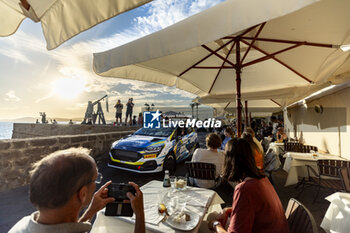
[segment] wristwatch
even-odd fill
[[[218,221],[214,221],[213,224],[213,228],[216,232],[216,226],[220,225],[221,227],[221,223]]]

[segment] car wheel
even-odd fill
[[[163,165],[163,171],[168,170],[169,170],[169,174],[174,174],[176,170],[176,161],[175,156],[172,152],[168,154],[165,159]]]

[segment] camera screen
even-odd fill
[[[108,188],[108,196],[114,197],[117,200],[125,200],[129,198],[126,196],[127,192],[130,192],[134,194],[136,193],[136,191],[131,185],[127,184],[120,184],[112,183]]]

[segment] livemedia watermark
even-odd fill
[[[143,127],[146,128],[174,128],[178,127],[183,128],[190,128],[188,127],[197,128],[218,128],[222,127],[222,122],[219,120],[214,119],[216,118],[209,118],[205,120],[194,119],[189,115],[182,114],[171,115],[167,115],[162,117],[162,113],[158,110],[154,112],[149,111],[143,113]]]

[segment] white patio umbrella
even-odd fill
[[[283,103],[285,103],[285,99],[259,99],[249,100],[245,98],[247,97],[242,95],[242,101],[241,103],[244,108],[245,122],[249,122],[248,119],[250,115],[254,117],[264,117],[271,116],[272,113],[279,112],[283,110]],[[236,96],[232,94],[227,95],[209,95],[201,97],[197,97],[191,101],[197,103],[207,105],[216,109],[216,111],[222,114],[224,112],[233,113],[237,112],[237,107]]]
[[[245,122],[251,122],[248,120],[250,117],[266,117],[270,116],[274,113],[282,111],[282,107],[277,103],[279,102],[275,102],[272,100],[249,100],[243,110],[244,110],[243,113],[245,117]],[[232,113],[234,114],[237,113],[237,106],[235,101],[228,101],[230,102],[214,103],[202,103],[204,104],[211,107],[215,109],[217,114]],[[241,104],[245,105],[245,101]],[[199,103],[206,102],[207,101],[203,101]]]
[[[350,44],[350,21],[346,20],[350,11],[350,1],[344,0],[301,1],[295,0],[248,0],[244,1],[236,0],[229,0],[158,32],[117,48],[101,53],[94,54],[94,69],[96,73],[103,76],[133,79],[163,84],[171,86],[175,85],[179,88],[201,96],[209,94],[236,94],[237,103],[241,102],[241,89],[254,97],[254,92],[276,94],[280,89],[292,91],[296,98],[302,98],[330,83],[343,82],[350,79],[350,65],[349,52],[344,52],[339,48],[343,45]],[[238,122],[240,122],[240,106],[238,108]]]
[[[0,0],[0,36],[8,36],[16,32],[22,21],[27,17],[31,18],[35,22],[41,22],[43,31],[47,44],[47,49],[54,49],[67,40],[81,32],[86,30],[110,18],[151,1],[152,0]]]

